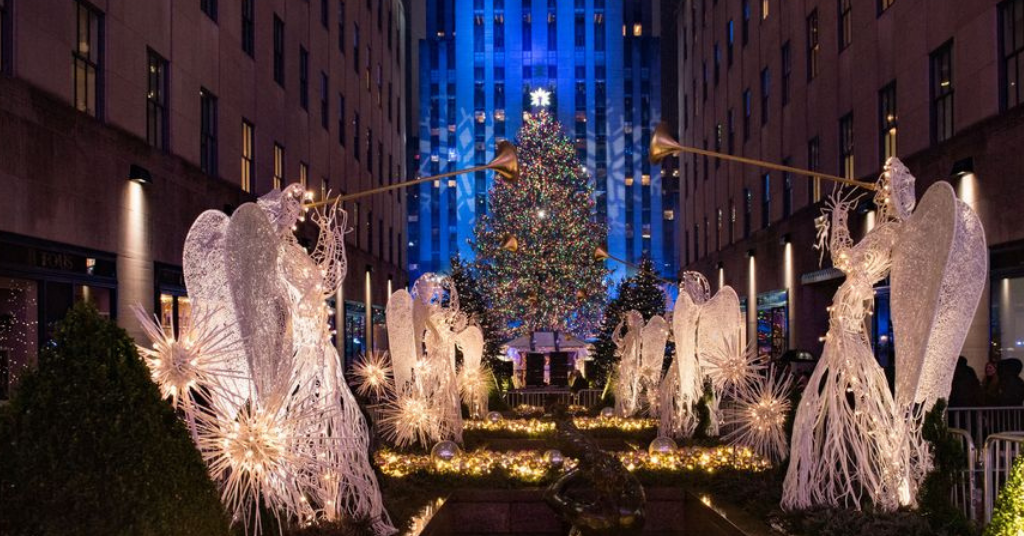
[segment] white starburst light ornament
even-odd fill
[[[372,351],[368,354],[363,354],[360,359],[353,367],[352,372],[356,387],[356,392],[361,396],[371,396],[379,401],[393,391],[392,378],[392,368],[388,352]]]
[[[413,394],[400,395],[386,407],[381,423],[383,434],[398,447],[406,447],[418,442],[425,447],[429,445],[432,439],[438,437],[438,412],[425,400]]]
[[[779,463],[788,453],[788,441],[785,428],[786,419],[791,407],[789,397],[792,385],[792,377],[788,375],[778,375],[770,368],[766,375],[758,378],[750,384],[749,390],[740,394],[734,401],[734,406],[724,411],[725,422],[732,430],[723,438],[731,444],[746,446],[765,458]]]

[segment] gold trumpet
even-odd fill
[[[454,176],[485,170],[492,170],[504,180],[510,183],[515,183],[518,179],[519,174],[517,153],[514,145],[507,141],[502,141],[497,144],[495,157],[488,164],[426,177],[404,182],[379,187],[350,194],[336,196],[316,202],[304,204],[304,208],[310,209],[325,205],[338,203],[375,194]]]
[[[676,141],[669,131],[667,124],[661,123],[656,128],[652,136],[649,149],[649,160],[655,164],[667,157],[686,152],[745,164],[818,178],[826,179],[840,183],[873,191],[877,189],[875,184],[794,167],[748,158],[715,152],[682,145]]]

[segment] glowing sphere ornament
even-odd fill
[[[564,463],[565,459],[563,454],[559,450],[555,449],[550,449],[543,454],[543,460],[547,463],[554,468],[560,468]]]
[[[651,441],[648,450],[648,454],[652,456],[669,454],[676,451],[678,447],[674,440],[665,436],[660,436]]]
[[[614,418],[615,412],[614,408],[610,407],[604,407],[600,412],[600,417],[606,419]]]
[[[461,454],[461,449],[455,442],[446,440],[437,443],[431,450],[431,459],[435,462],[450,462]]]
[[[497,411],[490,411],[487,415],[487,420],[492,423],[496,423],[502,421],[503,417],[501,413]]]

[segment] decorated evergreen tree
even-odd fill
[[[612,335],[616,327],[628,311],[635,310],[641,313],[645,321],[656,315],[663,315],[665,311],[665,296],[662,286],[663,284],[655,273],[652,262],[648,259],[643,259],[636,274],[625,279],[619,285],[617,297],[610,302],[605,311],[598,338],[594,345],[595,352],[593,361],[588,364],[588,378],[598,385],[603,385],[615,361],[615,345],[612,340]]]
[[[1024,533],[1024,456],[1018,456],[1012,466],[1010,474],[1003,488],[999,492],[990,523],[985,527],[984,536],[1015,536]]]
[[[450,260],[451,267],[449,275],[454,283],[459,299],[460,310],[479,326],[483,334],[485,343],[484,350],[484,361],[494,372],[500,384],[510,376],[510,372],[503,374],[507,367],[502,367],[499,359],[500,347],[503,341],[501,336],[496,328],[492,312],[485,304],[481,289],[472,264],[464,261],[457,255]]]
[[[594,253],[606,235],[606,227],[597,221],[593,212],[595,204],[593,183],[576,156],[576,150],[556,120],[545,110],[526,116],[517,138],[520,176],[517,182],[495,181],[490,193],[489,213],[479,219],[476,231],[476,250],[479,276],[490,308],[495,312],[499,331],[505,338],[539,330],[559,330],[584,338],[597,328],[605,298],[604,278],[608,272],[602,263],[595,261]]]

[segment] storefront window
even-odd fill
[[[773,361],[779,358],[788,348],[789,325],[788,320],[788,293],[784,289],[760,294],[757,297],[757,350],[759,356],[768,358]]]
[[[11,393],[11,389],[26,366],[33,364],[37,353],[38,339],[38,308],[37,303],[38,285],[33,281],[9,278],[0,278],[0,400],[7,400]]]
[[[177,337],[180,332],[180,326],[187,325],[190,319],[191,313],[191,303],[188,296],[165,293],[161,293],[159,300],[159,315],[164,329],[165,335]]]
[[[870,324],[871,341],[876,358],[887,376],[890,386],[894,385],[895,375],[895,367],[893,337],[893,328],[890,311],[890,290],[888,286],[875,288],[874,313],[866,319]]]
[[[1024,359],[1024,277],[1004,277],[993,281],[991,294],[992,310],[991,316],[992,326],[992,349],[1003,359],[1011,358]]]
[[[383,351],[388,349],[385,308],[379,306],[373,306],[373,340],[374,350]]]
[[[344,332],[345,340],[345,349],[344,364],[346,369],[352,365],[358,356],[363,354],[365,350],[366,338],[366,312],[364,303],[345,301],[345,328]]]

